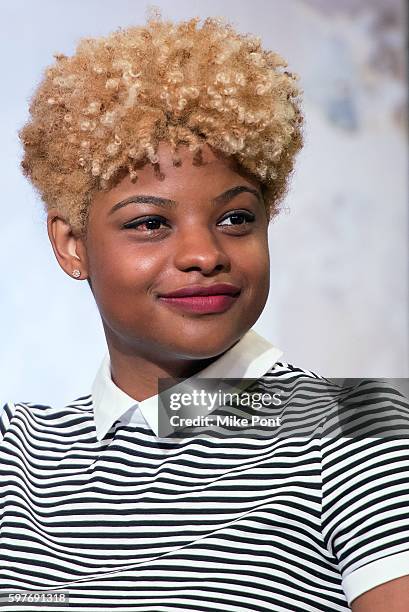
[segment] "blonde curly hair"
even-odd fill
[[[31,181],[45,204],[46,211],[54,206],[79,234],[86,232],[89,207],[95,192],[112,188],[127,173],[136,182],[138,168],[149,160],[161,177],[157,147],[160,140],[170,143],[174,165],[182,162],[176,153],[178,144],[187,144],[194,157],[194,163],[200,163],[201,147],[204,143],[236,160],[261,182],[266,209],[271,220],[285,194],[295,155],[302,146],[302,114],[300,108],[301,91],[297,85],[298,76],[286,70],[287,62],[275,52],[264,50],[258,37],[239,33],[222,18],[207,18],[199,28],[199,17],[176,23],[165,21],[157,13],[148,19],[146,25],[121,28],[105,37],[80,39],[73,57],[55,53],[56,62],[49,67],[30,101],[30,118],[18,133],[25,149],[21,165],[25,176]]]

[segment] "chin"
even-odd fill
[[[246,329],[241,333],[234,333],[213,335],[207,334],[201,337],[199,333],[196,338],[191,338],[191,342],[187,343],[183,346],[175,347],[175,352],[178,352],[180,356],[186,358],[194,360],[205,359],[214,357],[226,351],[242,337],[246,330]]]

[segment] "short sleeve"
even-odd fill
[[[399,577],[409,574],[409,404],[406,398],[394,389],[372,385],[367,382],[354,389],[353,400],[343,404],[342,418],[344,425],[337,431],[329,426],[330,433],[321,439],[322,469],[322,530],[328,550],[337,561],[342,578],[343,588],[349,604],[361,594],[379,585]],[[394,424],[388,428],[387,421]]]
[[[15,404],[11,402],[7,402],[0,410],[0,441],[3,439],[8,429],[15,411]]]

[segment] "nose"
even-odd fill
[[[228,255],[221,245],[220,240],[210,229],[202,226],[194,230],[191,226],[180,232],[177,238],[177,247],[174,259],[175,266],[182,271],[198,270],[205,274],[209,274],[216,270],[230,269],[230,259]]]

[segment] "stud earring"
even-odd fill
[[[72,276],[76,277],[74,278],[79,278],[81,275],[81,271],[77,269],[74,269],[72,273]]]

